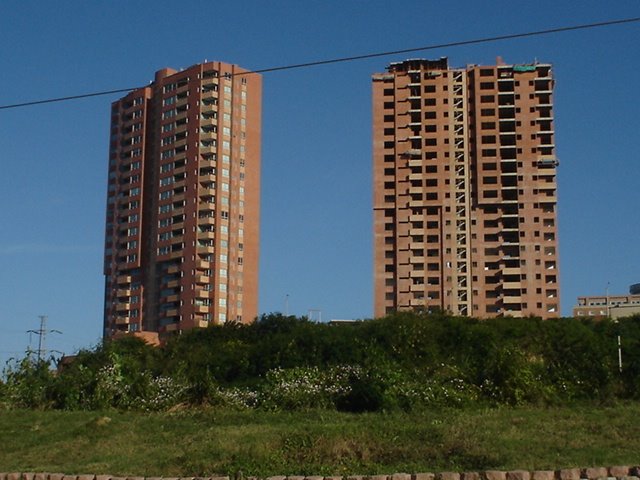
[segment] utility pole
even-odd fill
[[[61,334],[62,332],[58,330],[53,329],[48,331],[46,328],[47,315],[39,315],[40,323],[40,328],[37,330],[29,330],[26,332],[35,334],[39,336],[38,343],[38,362],[39,362],[46,357],[46,335],[49,333],[56,333]]]
[[[619,322],[617,318],[613,320],[613,321],[616,326],[617,334],[618,363],[618,367],[620,375],[622,372],[622,360],[621,339]],[[606,314],[607,318],[611,318],[611,310],[610,303],[609,288],[610,282],[607,282],[605,294],[606,308]]]

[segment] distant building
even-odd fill
[[[261,105],[261,77],[237,66],[219,62],[207,62],[179,71],[166,68],[157,72],[150,86],[135,90],[112,104],[104,267],[105,283],[104,337],[112,337],[125,332],[157,332],[163,334],[230,321],[251,322],[257,316],[258,286]]]
[[[614,295],[592,296],[578,297],[577,305],[573,309],[573,317],[617,318],[640,314],[640,284],[635,284],[630,286],[629,295]]]
[[[554,142],[553,81],[551,65],[543,63],[520,65],[469,66],[465,68],[450,68],[446,57],[438,60],[409,60],[389,65],[387,72],[373,75],[374,265],[375,302],[374,311],[376,318],[397,310],[415,309],[448,311],[454,314],[481,317],[536,315],[546,318],[559,316],[560,301],[558,260],[556,170],[558,164]]]

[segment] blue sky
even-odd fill
[[[300,1],[58,1],[4,0],[0,5],[0,103],[4,104],[146,85],[160,67],[183,68],[207,59],[225,61],[254,69],[622,18],[640,16],[638,0],[568,2],[541,0],[535,2],[503,1]],[[290,314],[304,315],[314,308],[322,311],[322,319],[371,317],[372,311],[371,73],[383,71],[389,62],[404,60],[403,55],[266,74],[263,79],[262,234],[260,289],[260,312],[283,311],[287,294]],[[110,104],[118,94],[68,102],[0,111],[0,291],[0,360],[22,354],[29,344],[27,330],[37,328],[40,314],[49,315],[48,326],[64,332],[48,336],[48,347],[68,353],[98,343],[101,330],[103,293],[102,259]],[[412,54],[412,58],[449,56],[451,65],[492,64],[499,54],[507,63],[553,62],[556,81],[555,110],[558,157],[561,294],[563,314],[569,315],[578,295],[603,294],[609,281],[611,293],[626,293],[629,284],[640,281],[638,187],[640,176],[638,137],[640,23]]]

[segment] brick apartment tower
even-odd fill
[[[236,66],[218,62],[207,62],[179,71],[164,69],[157,72],[154,81],[148,87],[137,89],[112,104],[106,225],[104,337],[110,337],[119,332],[151,331],[162,334],[231,321],[250,322],[257,316],[258,288],[261,104],[261,77]]]
[[[481,317],[536,315],[546,318],[559,316],[556,172],[552,91],[554,83],[549,64],[478,66],[450,69],[446,57],[439,60],[412,60],[391,64],[386,73],[373,75],[373,120],[375,295],[375,316],[381,316],[396,310],[419,309],[448,311],[458,315]]]

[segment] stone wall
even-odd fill
[[[341,476],[273,476],[262,479],[255,477],[230,477],[226,476],[204,477],[121,477],[106,475],[69,475],[58,473],[44,473],[22,472],[0,473],[0,480],[640,480],[640,466],[613,466],[611,467],[577,468],[556,470],[516,470],[504,471],[492,470],[476,472],[443,472],[433,473],[429,472],[412,474],[400,473],[389,475],[375,475],[367,476],[363,475]]]

